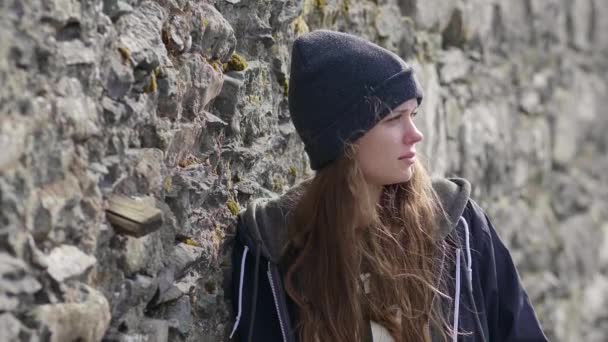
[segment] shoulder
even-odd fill
[[[482,259],[481,263],[490,262],[500,262],[500,260],[511,259],[510,252],[508,248],[502,240],[491,219],[483,208],[470,198],[463,213],[463,217],[467,224],[471,251]],[[459,227],[458,233],[461,241],[466,234],[464,227]]]
[[[458,235],[461,241],[469,239],[471,248],[474,253],[482,256],[488,253],[494,253],[494,248],[495,240],[497,237],[492,223],[485,210],[476,202],[472,199],[469,198],[462,214],[462,217],[467,225],[463,224],[458,225],[457,230]]]
[[[481,208],[477,202],[470,198],[469,198],[463,212],[463,216],[464,218],[470,226],[476,226],[473,228],[478,228],[485,233],[490,234],[490,220],[485,210]]]

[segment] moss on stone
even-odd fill
[[[156,76],[156,72],[152,72],[150,76],[150,83],[144,88],[144,92],[149,93],[155,92],[157,89],[158,88]]]
[[[223,65],[224,72],[235,71],[241,71],[246,69],[248,65],[247,62],[244,57],[236,53],[234,53],[231,57],[229,61]]]
[[[188,239],[185,239],[184,243],[191,246],[200,247],[201,245],[191,238],[186,238]]]
[[[257,95],[247,95],[246,98],[247,102],[254,105],[259,105],[261,102],[261,97]]]
[[[225,234],[220,224],[216,224],[216,225],[211,234],[211,239],[213,243],[214,246],[218,246],[219,247],[225,239]]]
[[[343,0],[341,8],[344,15],[348,14],[350,9],[351,3],[351,1],[349,0]]]
[[[222,64],[219,60],[215,59],[213,59],[205,58],[205,60],[215,71],[219,72],[223,72],[225,64],[223,66]]]
[[[289,84],[288,79],[284,79],[282,83],[283,88],[283,92],[285,96],[287,96],[289,91]]]
[[[292,27],[296,35],[296,37],[304,34],[309,32],[309,27],[308,25],[302,16],[298,16],[294,21],[293,20]]]
[[[289,174],[294,177],[297,177],[298,173],[296,167],[292,166],[290,166],[289,169]]]
[[[165,191],[169,192],[171,190],[172,186],[172,177],[168,176],[167,176],[164,181],[163,183]]]
[[[234,216],[238,215],[238,214],[240,211],[241,210],[239,204],[233,199],[229,199],[226,204],[229,210]]]
[[[314,4],[315,8],[316,8],[322,11],[327,5],[327,0],[314,0]]]
[[[122,58],[123,58],[123,62],[125,65],[130,64],[131,64],[131,54],[130,49],[124,47],[120,47],[116,50],[118,50]]]
[[[281,192],[284,188],[285,187],[285,183],[282,177],[278,176],[274,176],[276,177],[273,177],[273,191],[277,192]]]

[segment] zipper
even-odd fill
[[[273,296],[275,306],[279,320],[279,322],[283,339],[283,342],[287,342],[287,339],[283,320],[282,319],[280,310],[278,302],[278,297],[277,295],[275,286],[272,275],[271,268],[272,267],[270,262],[268,262],[268,266],[267,273]]]

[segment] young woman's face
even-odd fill
[[[416,127],[413,120],[417,109],[417,99],[411,99],[398,106],[356,142],[358,149],[357,159],[367,181],[371,184],[380,186],[406,182],[412,177],[413,167],[416,157],[415,145],[423,139],[423,135]]]

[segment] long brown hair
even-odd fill
[[[289,220],[290,238],[284,253],[286,291],[298,308],[298,318],[295,329],[301,342],[332,341],[362,341],[365,335],[367,320],[371,319],[386,327],[396,341],[430,341],[429,326],[433,324],[445,339],[450,327],[434,303],[437,297],[447,298],[446,283],[439,274],[443,268],[444,243],[435,237],[436,224],[435,217],[441,209],[433,195],[430,179],[420,162],[415,164],[412,178],[406,183],[384,186],[379,200],[373,197],[356,161],[356,145],[347,145],[346,154],[318,172],[302,192]],[[365,291],[360,280],[361,273],[369,273],[369,291]]]

